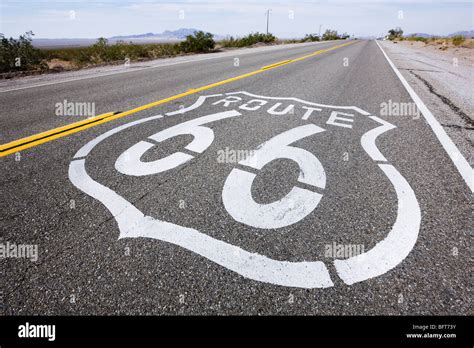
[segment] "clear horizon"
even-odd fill
[[[473,30],[473,4],[469,1],[455,1],[457,2],[419,0],[414,2],[403,0],[389,2],[384,0],[328,1],[245,1],[214,0],[206,1],[192,0],[170,1],[138,0],[134,1],[120,0],[60,0],[38,0],[34,4],[19,0],[3,0],[0,4],[0,33],[15,37],[27,31],[33,31],[36,38],[67,39],[92,39],[103,37],[137,35],[151,32],[156,33],[183,28],[193,28],[210,32],[217,35],[243,35],[253,32],[266,32],[266,10],[271,9],[269,31],[281,38],[301,37],[309,33],[317,33],[329,28],[359,36],[380,36],[386,34],[390,28],[401,27],[405,33],[425,33],[435,35],[447,35],[458,31]]]

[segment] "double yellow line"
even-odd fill
[[[1,157],[27,149],[86,129],[92,127],[123,117],[178,99],[203,91],[226,84],[259,74],[263,72],[312,57],[342,47],[347,46],[355,41],[351,41],[346,43],[328,48],[319,50],[307,55],[294,59],[278,62],[261,68],[255,71],[237,76],[198,88],[190,89],[186,92],[182,93],[154,102],[123,112],[111,112],[99,115],[98,116],[40,133],[24,138],[19,139],[2,145],[0,145],[0,157]]]

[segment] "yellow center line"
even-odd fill
[[[276,66],[281,66],[289,63],[293,61],[291,60],[286,60],[284,61],[283,61],[275,63],[262,67],[261,70],[267,70],[271,68],[278,67]]]
[[[175,100],[203,91],[239,80],[259,74],[263,72],[312,57],[353,43],[356,41],[351,41],[346,43],[328,48],[319,50],[307,55],[293,59],[279,62],[266,66],[254,71],[207,85],[197,88],[192,88],[185,92],[157,101],[134,108],[124,112],[111,112],[99,115],[82,121],[76,122],[44,132],[23,138],[1,145],[0,146],[0,157],[21,151],[68,135],[123,117]]]

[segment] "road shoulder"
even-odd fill
[[[473,152],[474,140],[474,121],[472,113],[474,109],[474,100],[470,94],[473,88],[472,83],[474,75],[474,68],[469,64],[470,60],[455,56],[455,54],[438,53],[431,50],[425,50],[421,47],[412,47],[388,41],[381,41],[380,45],[406,80],[423,101],[472,167],[474,160]]]

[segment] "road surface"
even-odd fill
[[[1,261],[4,282],[2,294],[3,314],[309,314],[313,315],[472,314],[469,286],[470,261],[469,240],[472,229],[472,167],[448,144],[429,115],[384,113],[382,105],[414,102],[376,41],[320,43],[195,61],[61,83],[0,92],[2,133],[3,153],[11,152],[1,158],[1,244],[15,248],[21,245],[38,246],[38,260],[10,256]],[[100,122],[78,116],[57,116],[57,102],[93,103]],[[14,140],[66,126],[50,134],[18,142]],[[66,125],[80,121],[79,132]]]

